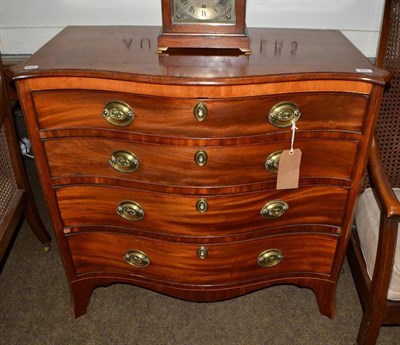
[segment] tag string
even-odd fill
[[[298,128],[295,126],[295,122],[293,120],[292,123],[291,129],[292,133],[291,142],[291,147],[289,153],[292,155],[294,151],[294,144],[295,136],[295,132]]]

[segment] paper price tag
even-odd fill
[[[295,149],[291,150],[286,150],[281,153],[279,161],[279,166],[277,176],[277,189],[291,189],[298,188],[299,184],[299,180],[301,159],[302,153],[300,149]]]

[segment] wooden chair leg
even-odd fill
[[[28,199],[30,198],[26,194],[27,202],[24,211],[24,215],[34,234],[41,243],[45,245],[44,250],[47,251],[50,249],[51,238],[49,234],[46,230],[44,225],[42,221],[38,210],[35,203]]]
[[[395,246],[397,239],[397,235],[398,223],[397,219],[387,219],[385,215],[381,215],[381,221],[377,253],[387,253],[383,256],[378,256],[375,266],[367,304],[365,307],[363,316],[357,338],[357,345],[375,345],[379,335],[380,329],[384,320],[387,308],[387,296],[395,254]]]
[[[375,345],[377,341],[380,331],[384,316],[379,310],[385,309],[385,305],[378,305],[382,303],[373,303],[367,306],[362,319],[357,338],[357,345]]]
[[[23,196],[25,204],[24,207],[24,215],[33,232],[40,242],[46,246],[44,248],[46,252],[50,247],[51,238],[42,221],[36,205],[31,186],[28,179],[19,149],[18,140],[11,116],[6,116],[4,120],[4,124],[6,131],[8,134],[8,139],[7,137],[9,151],[14,169],[15,176],[18,189],[23,191]]]

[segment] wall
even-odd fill
[[[28,54],[32,53],[67,25],[161,25],[161,0],[9,0],[0,0],[0,50],[5,54]],[[300,28],[339,29],[368,57],[375,57],[378,39],[384,0],[247,0],[247,26],[252,27],[277,27]]]

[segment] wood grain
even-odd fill
[[[275,284],[293,284],[314,290],[320,312],[332,318],[335,313],[335,289],[349,238],[354,210],[365,168],[384,85],[390,78],[390,74],[373,66],[342,34],[331,30],[256,29],[251,31],[253,41],[259,45],[251,56],[222,56],[193,52],[158,56],[152,49],[158,31],[154,28],[134,27],[69,27],[24,63],[15,68],[17,85],[46,198],[52,218],[71,290],[73,315],[84,315],[93,289],[116,282],[128,282],[179,298],[198,301],[224,300]],[[300,170],[300,189],[275,190],[276,176],[264,170],[265,159],[272,151],[290,148],[291,128],[276,128],[267,121],[268,110],[277,103],[290,100],[299,106],[301,115],[297,123],[295,146],[303,149],[303,160]],[[102,114],[105,103],[118,98],[130,104],[135,114],[134,122],[125,128],[108,125]],[[108,162],[111,152],[120,149],[132,151],[140,160],[139,170],[129,175],[113,171]],[[149,254],[153,261],[148,274],[143,271],[133,272],[121,258],[127,249],[140,249]],[[253,262],[262,250],[282,246],[286,260],[271,270],[261,269]],[[122,218],[116,214],[117,205],[126,199],[138,202],[144,209],[144,219],[133,222]],[[264,219],[259,211],[271,200],[284,200],[290,207],[280,218]],[[210,113],[201,123],[193,116],[193,107],[200,101],[207,104]],[[198,262],[195,252],[200,244],[210,246],[210,260]],[[206,150],[209,160],[205,166],[197,166],[193,157],[197,150]],[[207,198],[208,210],[204,213],[197,212],[196,205],[199,198]],[[126,39],[130,37],[140,47],[131,50]]]

